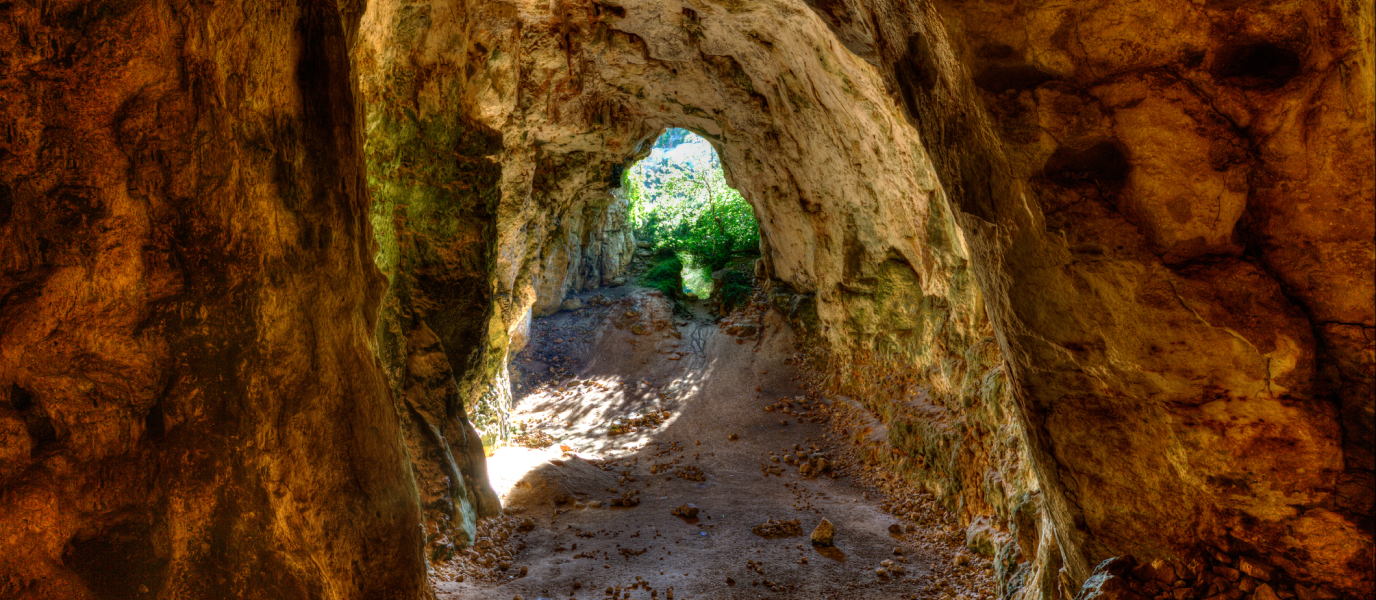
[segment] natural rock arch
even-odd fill
[[[1372,16],[1370,7],[1117,2],[1078,8],[889,2],[561,2],[182,7],[154,2],[51,10],[6,5],[0,134],[0,248],[0,379],[11,401],[0,410],[6,593],[65,598],[146,589],[196,596],[423,597],[425,556],[467,541],[474,517],[497,508],[483,472],[482,435],[500,430],[507,337],[539,300],[599,281],[617,266],[612,173],[665,126],[684,126],[710,137],[761,220],[768,273],[816,305],[813,329],[839,355],[880,351],[900,358],[960,422],[954,430],[931,429],[897,402],[888,440],[898,451],[950,459],[940,468],[906,459],[896,464],[935,490],[966,519],[1005,524],[1029,564],[1013,575],[1029,594],[1073,594],[1101,559],[1125,553],[1148,559],[1211,551],[1254,555],[1300,580],[1347,594],[1370,593],[1372,512]],[[126,579],[105,582],[93,565],[124,555]]]
[[[1314,376],[1314,327],[1236,232],[1257,162],[1239,147],[1237,127],[1207,105],[1235,76],[1232,42],[1171,37],[1158,49],[1111,57],[1080,56],[1067,47],[1055,68],[1017,65],[1030,50],[1010,47],[970,61],[984,73],[971,79],[956,56],[963,45],[946,37],[938,8],[888,7],[887,23],[904,22],[902,43],[890,45],[882,28],[845,40],[890,73],[906,115],[895,110],[881,70],[846,51],[823,27],[877,21],[856,7],[847,18],[832,7],[818,15],[777,6],[561,3],[534,5],[468,30],[471,51],[439,53],[440,60],[489,62],[491,53],[505,52],[508,60],[462,88],[473,114],[505,133],[504,171],[532,175],[505,181],[502,203],[521,203],[543,195],[524,186],[543,172],[530,156],[584,153],[579,169],[619,164],[663,126],[688,126],[714,140],[737,185],[757,207],[772,275],[815,297],[821,333],[837,349],[882,348],[906,354],[917,368],[952,360],[985,376],[1005,377],[998,356],[967,365],[967,353],[994,337],[985,315],[986,294],[1013,380],[1012,396],[977,399],[1009,405],[1004,417],[1027,433],[1021,442],[984,441],[977,457],[1029,454],[1039,483],[964,490],[969,519],[988,512],[1008,520],[1025,493],[1041,491],[1072,582],[1084,580],[1095,562],[1115,554],[1174,554],[1199,546],[1276,555],[1318,540],[1275,546],[1282,530],[1346,537],[1348,552],[1288,564],[1297,571],[1341,571],[1361,562],[1364,536],[1357,521],[1331,529],[1339,514],[1360,515],[1362,502],[1336,493],[1339,478],[1360,481],[1362,471],[1343,468],[1342,434]],[[1142,68],[1187,69],[1158,53],[1174,44],[1213,57],[1214,70],[1178,73],[1168,82]],[[529,299],[517,273],[539,274],[516,260],[498,266],[498,287],[518,308]],[[1288,444],[1289,452],[1244,465],[1216,458],[1244,448]],[[1170,153],[1157,142],[1162,136],[1195,141],[1198,150]],[[1188,183],[1171,179],[1163,168],[1217,174]],[[1186,198],[1215,194],[1218,206],[1205,215]],[[607,185],[579,171],[574,195]],[[1235,489],[1207,481],[1248,481],[1245,501],[1230,500]],[[1236,305],[1268,322],[1239,322],[1225,315]],[[1361,375],[1354,374],[1346,405],[1358,411]],[[1215,75],[1224,87],[1200,93],[1189,87]],[[1200,435],[1209,422],[1234,430],[1229,436]],[[948,485],[961,476],[943,472],[932,478]],[[1360,463],[1361,450],[1348,442],[1346,455]],[[1018,68],[1037,70],[1037,77],[1009,76]],[[1192,137],[1181,133],[1181,122],[1197,123]],[[1300,504],[1310,512],[1277,520]],[[1275,101],[1251,102],[1262,113]],[[979,398],[967,387],[952,396]],[[1266,489],[1295,490],[1278,498]],[[1300,473],[1292,460],[1314,466]],[[1218,155],[1232,146],[1236,160]],[[965,45],[988,43],[976,34]]]

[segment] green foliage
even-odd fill
[[[627,168],[622,170],[620,187],[624,190],[630,205],[632,214],[632,220],[634,220],[634,213],[643,203],[642,186],[637,179],[633,177],[633,168]]]
[[[673,148],[685,142],[691,134],[688,130],[679,128],[670,128],[657,139],[654,148],[667,149]]]
[[[759,229],[751,206],[738,191],[727,185],[719,160],[713,151],[708,160],[665,161],[654,163],[643,161],[626,171],[624,187],[631,205],[631,215],[638,239],[651,242],[658,249],[666,249],[687,255],[685,262],[709,272],[723,267],[735,252],[758,250]]]
[[[727,272],[724,277],[722,286],[718,293],[722,314],[730,313],[736,307],[742,305],[748,301],[752,293],[753,276],[744,272],[732,270]]]
[[[680,257],[684,265],[683,273],[684,285],[684,290],[693,296],[699,298],[709,297],[713,289],[712,270],[709,266],[700,264],[694,256],[685,252]]]
[[[682,271],[683,265],[679,258],[672,252],[660,252],[655,255],[650,268],[640,276],[638,282],[642,285],[660,290],[671,299],[676,299],[681,295],[683,287]]]

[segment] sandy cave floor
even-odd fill
[[[629,285],[581,294],[587,307],[534,320],[528,346],[514,358],[515,420],[527,423],[522,443],[547,448],[506,446],[489,458],[489,472],[506,508],[503,515],[481,521],[476,545],[435,570],[433,577],[440,598],[542,599],[585,598],[686,599],[785,598],[789,599],[992,598],[996,593],[991,562],[964,550],[964,530],[927,496],[894,488],[892,477],[857,462],[842,435],[829,429],[827,401],[806,395],[792,360],[797,350],[792,332],[777,314],[756,303],[717,324],[699,303],[676,315],[659,292]],[[836,526],[835,547],[813,547],[808,536],[824,517]],[[700,511],[696,518],[676,517],[671,511],[690,502]],[[781,538],[766,535],[772,518]]]

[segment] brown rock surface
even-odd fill
[[[314,598],[420,598],[428,594],[416,488],[393,402],[373,348],[373,327],[385,282],[371,263],[360,115],[349,51],[361,15],[326,3],[174,4],[139,1],[111,3],[5,3],[0,6],[0,401],[0,596],[8,598]]]
[[[689,127],[715,144],[733,182],[756,208],[773,306],[805,335],[869,456],[931,491],[990,544],[1009,595],[1071,598],[1110,557],[1188,561],[1244,556],[1281,588],[1370,596],[1376,432],[1376,184],[1373,180],[1373,10],[1370,3],[1107,0],[1073,4],[820,0],[447,2],[173,4],[134,2],[0,3],[0,395],[0,596],[426,597],[425,556],[440,559],[471,541],[476,517],[497,511],[482,454],[511,435],[508,344],[522,345],[531,315],[552,312],[568,294],[622,278],[636,249],[616,187],[621,169],[667,126]]]
[[[892,25],[869,32],[877,61],[887,65],[954,201],[977,259],[974,266],[1004,347],[1039,480],[1073,582],[1087,577],[1089,565],[1117,553],[1168,555],[1196,545],[1261,553],[1300,579],[1321,580],[1356,593],[1373,585],[1359,565],[1370,561],[1372,365],[1371,36],[1356,24],[1371,21],[1370,7],[1113,2],[1071,8],[942,3],[925,13],[884,4],[828,6],[833,23],[870,22],[849,12],[877,15]],[[1351,307],[1348,329],[1363,332],[1364,343],[1339,342],[1331,319],[1340,306]],[[950,67],[957,62],[970,66],[974,81],[965,81]]]
[[[810,535],[810,541],[813,545],[822,546],[834,546],[835,527],[831,522],[824,518],[819,522]]]

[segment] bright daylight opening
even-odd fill
[[[707,299],[719,285],[719,293],[727,304],[736,304],[749,292],[748,265],[758,258],[760,235],[753,208],[737,190],[728,185],[720,158],[707,140],[684,129],[672,128],[658,138],[650,155],[623,173],[622,186],[629,201],[636,239],[649,245],[653,255],[649,270],[642,276],[641,284],[661,290],[672,297],[681,294],[698,299]]]
[[[657,139],[650,154],[622,172],[620,194],[627,202],[628,223],[634,230],[636,256],[628,284],[573,294],[567,309],[532,322],[529,334],[532,343],[513,356],[510,373],[513,388],[514,442],[497,448],[488,459],[494,490],[507,499],[531,471],[569,450],[584,452],[635,449],[652,443],[652,437],[676,419],[665,398],[697,394],[711,361],[703,336],[670,337],[667,331],[697,331],[716,322],[749,300],[754,289],[754,265],[760,254],[760,233],[752,206],[727,181],[721,160],[709,141],[685,129],[670,128]],[[627,320],[623,328],[609,335],[599,322],[609,309],[613,318]],[[660,350],[644,347],[652,338],[659,338]],[[642,294],[653,289],[664,294],[657,300]],[[655,355],[672,359],[656,366]]]

